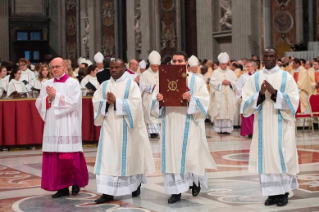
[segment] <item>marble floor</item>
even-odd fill
[[[40,211],[45,212],[62,211],[104,211],[125,212],[156,211],[167,212],[171,211],[186,212],[234,211],[238,212],[263,211],[281,211],[298,212],[319,211],[319,131],[315,131],[314,135],[306,131],[298,130],[297,141],[300,169],[298,177],[300,188],[290,194],[289,204],[282,208],[275,206],[264,207],[265,198],[261,194],[258,176],[249,174],[247,170],[250,139],[239,136],[239,129],[235,130],[231,135],[219,135],[214,132],[211,125],[207,125],[206,131],[210,151],[218,166],[218,170],[207,170],[209,189],[203,189],[198,197],[193,197],[190,192],[183,194],[180,202],[171,205],[167,203],[168,194],[166,196],[160,171],[160,145],[158,139],[150,140],[152,147],[156,164],[156,172],[151,175],[148,174],[147,184],[142,185],[141,196],[132,199],[130,195],[118,198],[108,204],[96,205],[93,201],[100,195],[96,191],[96,183],[93,171],[97,147],[93,146],[85,146],[84,151],[90,176],[89,185],[76,196],[63,197],[58,199],[51,199],[52,192],[48,192],[40,188],[41,180],[41,172],[42,154],[40,149],[32,150],[0,151],[0,211],[26,211],[35,212]]]

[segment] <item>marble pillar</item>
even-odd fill
[[[127,8],[126,19],[127,17],[127,57],[128,61],[136,58],[135,41],[135,17],[135,0],[126,0]]]
[[[151,25],[150,27],[152,11],[150,11],[150,1],[148,0],[140,0],[141,8],[141,25],[142,37],[141,48],[142,46],[140,58],[146,61],[150,52],[152,51],[150,44],[151,40],[150,41],[151,31]]]
[[[272,0],[264,0],[263,3],[263,12],[264,30],[263,34],[264,40],[264,48],[270,47],[272,42],[271,39],[271,6],[270,1]]]
[[[252,12],[250,7],[251,1],[252,0],[243,0],[239,1],[233,0],[232,3],[232,49],[231,58],[233,59],[250,58],[251,56],[251,52],[249,40],[249,37],[252,33],[251,24],[252,26]]]
[[[296,43],[300,41],[303,41],[303,11],[302,0],[295,0],[296,6],[295,5],[296,16],[295,20],[296,24]]]
[[[315,36],[315,23],[314,21],[316,20],[314,15],[315,7],[314,0],[308,0],[308,4],[309,18],[309,28],[308,26],[309,34],[309,41],[314,41],[315,39],[314,34]]]
[[[0,26],[1,30],[0,37],[0,55],[1,61],[5,61],[10,59],[9,56],[9,20],[9,0],[1,0],[0,3]]]
[[[212,21],[212,1],[210,0],[197,0],[196,3],[196,18],[197,26],[200,26],[197,30],[197,53],[198,53],[197,57],[202,59],[206,58],[209,59],[213,59],[213,38],[212,31],[213,33],[212,26],[213,26]]]

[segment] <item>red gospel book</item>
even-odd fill
[[[183,93],[189,91],[188,87],[187,86],[187,76],[186,65],[163,65],[159,66],[159,91],[163,96],[163,101],[161,102],[161,106],[187,106],[187,100],[183,100]]]

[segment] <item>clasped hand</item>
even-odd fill
[[[55,99],[56,94],[56,90],[51,86],[47,86],[46,89],[46,91],[48,95],[50,101],[53,101],[51,100]]]
[[[274,89],[272,85],[266,80],[265,79],[261,87],[261,88],[260,92],[263,96],[267,90],[270,94],[274,94],[276,93],[276,89]]]
[[[115,103],[116,99],[115,95],[111,92],[107,92],[106,96],[106,100],[108,104],[112,104]]]
[[[225,80],[222,81],[222,85],[226,85],[226,86],[231,84],[230,81],[229,81],[225,79]]]

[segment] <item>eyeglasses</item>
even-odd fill
[[[177,60],[172,60],[173,63],[178,63],[176,62],[180,63],[183,63],[185,61],[183,59],[179,59]]]
[[[27,65],[25,64],[20,64],[21,67],[25,67]]]
[[[63,66],[51,66],[51,69],[58,69],[62,67]]]

